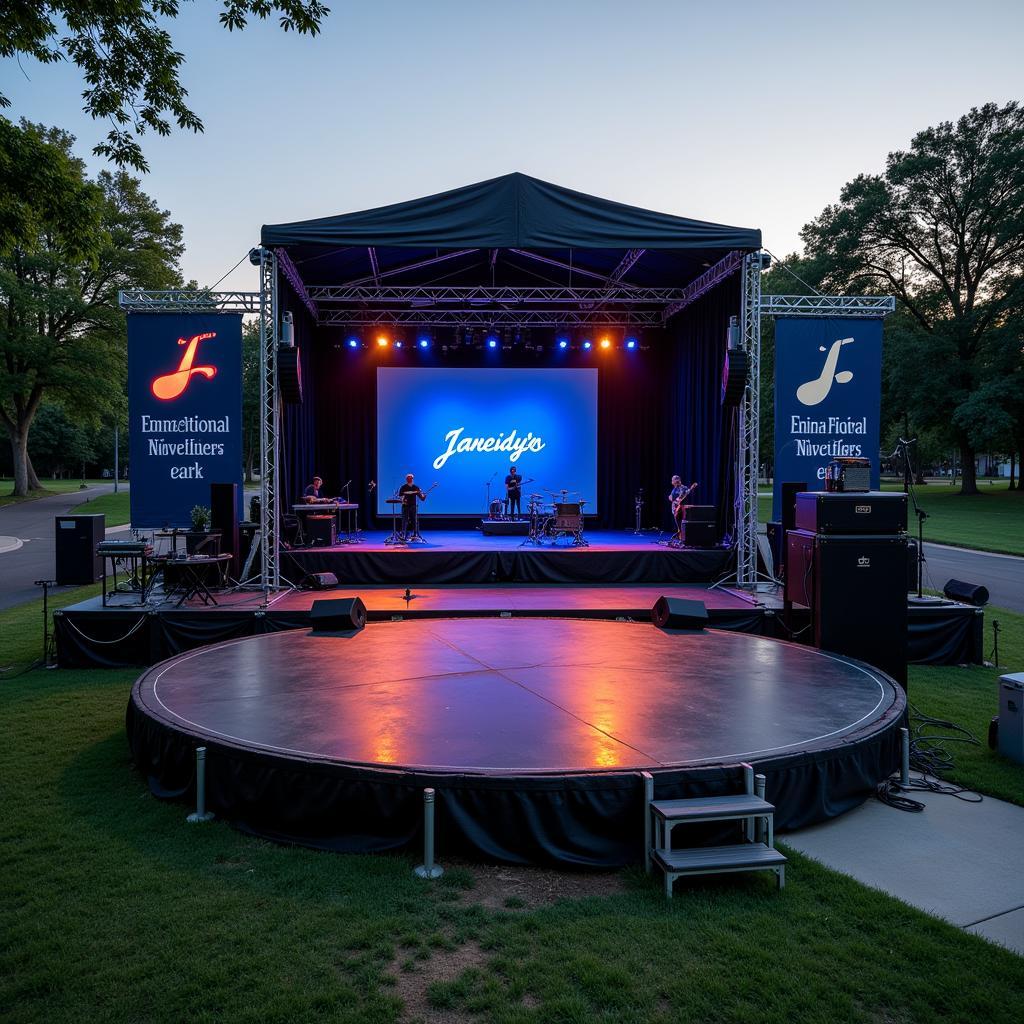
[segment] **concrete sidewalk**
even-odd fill
[[[872,798],[860,807],[834,820],[780,837],[780,841],[799,852],[916,907],[1024,955],[1024,808],[988,797],[980,803],[968,803],[953,796],[913,792],[907,795],[927,805],[922,813],[901,812]]]

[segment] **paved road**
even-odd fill
[[[934,544],[925,542],[925,585],[941,591],[947,580],[954,578],[970,583],[983,584],[989,589],[991,603],[1018,612],[1024,612],[1024,558],[989,553]]]
[[[23,542],[19,548],[0,554],[0,610],[40,596],[42,590],[32,582],[38,579],[52,579],[54,574],[54,516],[66,514],[83,502],[113,490],[113,483],[21,503],[0,507],[0,536],[17,538]]]

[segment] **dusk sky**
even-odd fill
[[[143,186],[185,229],[184,275],[211,285],[258,241],[260,225],[357,210],[425,195],[516,170],[596,195],[689,217],[763,229],[765,246],[780,256],[799,247],[798,231],[857,173],[880,171],[888,151],[906,146],[914,132],[985,102],[1024,98],[1024,5],[1015,0],[970,2],[747,3],[552,0],[335,3],[319,38],[288,37],[267,23],[231,35],[217,25],[218,2],[198,0],[169,29],[188,59],[181,75],[206,134],[144,138],[151,170]],[[0,88],[14,103],[4,114],[61,126],[75,133],[92,170],[105,165],[88,153],[107,128],[80,113],[82,82],[75,67],[0,60]],[[246,262],[221,287],[256,288],[256,275]]]

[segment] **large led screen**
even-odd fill
[[[491,499],[505,497],[505,477],[512,465],[527,483],[523,488],[523,510],[530,492],[577,492],[586,500],[585,513],[597,513],[597,369],[413,368],[380,368],[377,373],[378,514],[390,512],[386,499],[392,496],[410,471],[424,490],[437,483],[421,507],[421,515],[483,514],[489,481]]]

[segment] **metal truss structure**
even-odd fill
[[[278,286],[278,259],[276,253],[260,247],[260,290],[259,295],[261,424],[260,429],[261,503],[260,508],[261,564],[261,582],[266,595],[280,588],[280,518],[279,514],[280,480],[280,412],[278,390],[278,333],[279,329]]]
[[[813,317],[884,317],[894,312],[896,301],[894,296],[845,296],[815,294],[794,296],[778,295],[762,296],[761,311],[762,316]]]
[[[625,328],[662,327],[661,310],[635,310],[627,313],[603,310],[593,312],[578,309],[550,310],[468,309],[410,309],[386,310],[368,309],[342,309],[321,311],[319,326],[401,326],[431,328],[448,326],[487,327],[506,327]]]
[[[756,589],[757,573],[758,494],[760,426],[761,288],[760,278],[764,259],[759,251],[742,256],[741,307],[741,345],[747,354],[748,370],[746,386],[739,409],[737,429],[735,518],[736,522],[737,585]]]
[[[888,296],[762,295],[760,277],[766,263],[762,252],[731,252],[683,289],[645,288],[621,280],[643,255],[644,249],[629,250],[609,277],[533,253],[508,249],[512,253],[601,281],[599,286],[473,287],[439,285],[389,286],[383,279],[478,251],[446,253],[399,268],[384,270],[371,258],[372,276],[336,286],[307,286],[286,252],[259,248],[260,292],[185,290],[124,290],[118,295],[122,309],[139,312],[238,312],[259,317],[260,353],[261,583],[266,596],[280,588],[280,450],[281,413],[277,386],[280,313],[279,274],[283,275],[319,326],[497,327],[658,328],[736,271],[741,271],[741,344],[748,357],[748,380],[739,410],[737,445],[735,454],[737,582],[740,587],[756,590],[760,424],[761,322],[762,316],[837,317],[887,316],[895,310],[895,299]],[[491,252],[491,268],[498,253]]]
[[[203,290],[156,290],[130,289],[119,291],[119,305],[123,310],[137,312],[161,312],[176,313],[199,312],[235,312],[255,314],[260,312],[260,293],[239,291],[218,292]]]

